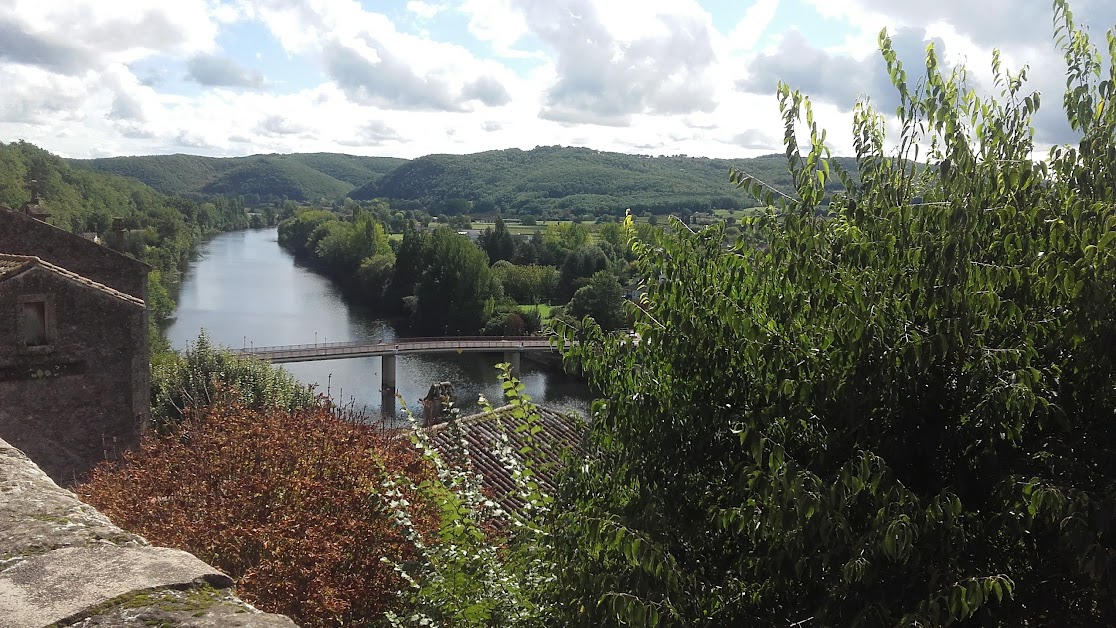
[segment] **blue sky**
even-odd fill
[[[782,79],[810,94],[836,153],[850,152],[849,112],[860,97],[886,106],[894,98],[875,50],[877,32],[886,26],[906,62],[917,66],[931,41],[950,63],[966,62],[975,87],[986,85],[992,47],[1000,47],[1009,65],[1031,64],[1032,87],[1047,94],[1048,109],[1036,119],[1040,144],[1070,140],[1056,105],[1063,84],[1061,63],[1052,43],[1048,0],[947,0],[900,2],[889,0],[175,0],[0,1],[0,141],[28,140],[63,155],[77,157],[184,152],[211,155],[319,151],[411,157],[438,152],[464,153],[499,148],[560,144],[626,152],[743,157],[781,150],[775,84]],[[1073,0],[1074,14],[1098,36],[1116,22],[1110,0]]]

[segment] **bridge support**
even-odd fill
[[[509,351],[504,353],[504,362],[510,363],[511,369],[511,376],[518,378],[520,375],[520,364],[521,352],[517,351]]]
[[[381,367],[382,375],[382,384],[381,388],[382,396],[382,415],[389,418],[394,418],[396,413],[396,357],[394,354],[382,355],[382,363]]]

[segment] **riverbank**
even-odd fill
[[[336,284],[302,265],[278,246],[276,228],[226,232],[204,243],[182,279],[175,319],[166,332],[173,349],[182,350],[205,329],[214,343],[231,348],[355,341],[390,340],[403,335],[393,321],[375,318],[366,308],[350,304]],[[397,388],[405,403],[396,402],[396,415],[402,419],[407,408],[421,417],[421,400],[432,383],[452,381],[462,413],[476,412],[478,396],[503,398],[495,364],[503,359],[502,354],[450,354],[400,356],[397,361]],[[381,416],[381,360],[375,357],[288,364],[283,366],[302,382],[313,385],[339,404],[372,417]],[[520,377],[527,394],[538,403],[562,411],[576,411],[586,416],[591,395],[585,383],[553,368],[525,360]]]

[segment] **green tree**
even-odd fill
[[[298,256],[306,256],[312,249],[307,246],[311,234],[321,225],[327,222],[337,220],[336,215],[326,210],[301,211],[281,222],[278,227],[278,241],[280,245],[292,251]]]
[[[533,265],[527,265],[497,264],[493,269],[503,286],[505,294],[520,304],[532,304],[547,303],[554,293],[557,287],[559,276],[558,270],[551,266]]]
[[[627,322],[627,315],[624,308],[623,289],[615,275],[607,271],[599,271],[592,276],[587,285],[577,290],[570,301],[567,310],[570,315],[578,319],[590,316],[602,330],[609,331],[625,327]]]
[[[404,300],[414,295],[416,285],[425,267],[431,239],[430,232],[414,229],[409,226],[404,232],[402,241],[396,253],[396,261],[393,271],[391,280],[386,291],[385,306],[389,312],[400,314],[405,313]]]
[[[380,304],[391,279],[394,263],[394,257],[388,253],[365,258],[358,269],[356,279],[365,300],[373,303]]]
[[[1115,623],[1116,465],[1110,451],[1116,443],[1116,313],[1116,112],[1116,36],[1108,32],[1108,59],[1098,56],[1062,1],[1055,0],[1056,34],[1069,66],[1065,108],[1082,141],[1035,160],[1030,122],[1040,96],[1022,91],[1024,73],[1009,73],[992,60],[999,99],[982,98],[965,86],[963,69],[944,76],[931,47],[924,77],[912,88],[886,34],[880,36],[882,55],[900,97],[900,137],[887,142],[884,118],[863,102],[855,110],[854,135],[861,180],[857,183],[830,160],[807,98],[783,85],[779,89],[793,194],[784,194],[737,172],[733,178],[767,204],[765,247],[725,246],[722,227],[693,233],[676,222],[649,242],[634,242],[640,275],[653,278],[644,308],[634,314],[639,341],[607,336],[596,325],[562,330],[566,357],[582,365],[605,399],[595,404],[586,464],[571,468],[560,495],[554,541],[563,625],[932,626],[1111,625]],[[832,177],[845,187],[830,203],[831,220],[816,217]],[[810,135],[800,149],[798,128]]]
[[[588,245],[573,250],[566,256],[560,268],[559,282],[557,290],[560,297],[566,299],[570,298],[576,290],[586,284],[588,279],[597,272],[608,269],[610,264],[608,257],[598,245]]]
[[[421,273],[415,285],[414,292],[416,307],[413,321],[419,329],[449,333],[477,333],[488,318],[490,303],[503,294],[500,283],[490,269],[486,255],[466,237],[444,228],[438,228],[431,233],[424,260],[420,263]]]
[[[510,261],[515,253],[515,241],[501,217],[497,216],[494,229],[487,229],[479,236],[478,245],[485,251],[491,264],[503,260]]]
[[[212,404],[223,392],[244,406],[259,409],[273,407],[291,410],[320,405],[312,390],[298,381],[286,370],[254,358],[239,356],[223,348],[213,346],[204,331],[182,354],[167,354],[152,362],[152,396],[151,419],[156,431],[163,433],[175,430],[182,419],[191,410]]]

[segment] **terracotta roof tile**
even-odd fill
[[[127,294],[45,261],[35,256],[12,255],[0,253],[0,282],[9,279],[34,267],[39,267],[61,276],[67,280],[83,287],[93,289],[104,293],[109,296],[143,307],[145,304],[143,300]]]
[[[585,423],[578,417],[539,407],[541,431],[535,435],[534,451],[527,455],[520,452],[527,443],[525,434],[514,431],[519,422],[510,415],[511,406],[505,406],[488,413],[481,413],[459,419],[460,436],[467,444],[470,467],[482,476],[484,486],[503,507],[520,509],[524,501],[517,495],[513,478],[495,451],[501,444],[501,434],[507,434],[509,447],[514,457],[523,462],[528,455],[532,461],[536,481],[544,491],[553,492],[555,475],[564,452],[576,447],[585,431]],[[450,422],[426,428],[433,446],[445,453],[453,451],[456,436]]]

